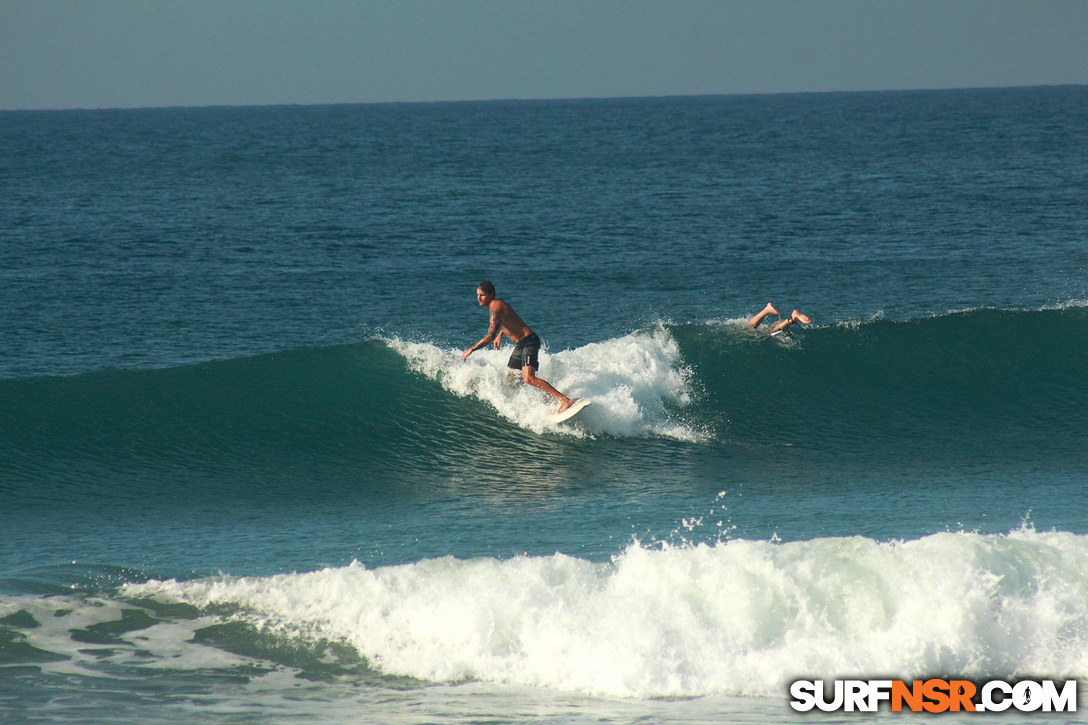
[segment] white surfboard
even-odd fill
[[[583,398],[579,399],[576,399],[571,406],[562,412],[554,415],[554,421],[558,423],[568,420],[576,415],[585,408],[591,404],[591,401]]]

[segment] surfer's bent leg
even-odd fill
[[[777,315],[780,313],[769,302],[764,309],[751,318],[748,322],[748,327],[754,329],[762,322],[765,317],[772,314]]]
[[[772,332],[778,332],[786,329],[796,322],[799,322],[803,324],[810,324],[810,318],[797,310],[794,310],[790,317],[775,324],[772,328]]]
[[[517,343],[508,363],[508,367],[521,369],[524,382],[543,391],[556,398],[560,401],[559,413],[572,406],[573,400],[559,392],[548,382],[536,376],[535,372],[539,367],[538,355],[540,346],[540,339],[534,334],[530,334]]]
[[[538,368],[538,354],[541,343],[538,337],[535,333],[531,333],[515,343],[515,345],[508,362],[508,368],[515,370],[520,370],[529,365]]]
[[[561,402],[558,412],[563,412],[572,405],[574,401],[570,398],[564,395],[554,388],[551,384],[535,375],[535,371],[532,366],[526,365],[522,370],[524,382],[545,392],[557,398]]]

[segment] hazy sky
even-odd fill
[[[29,109],[602,97],[1075,84],[1088,84],[1088,0],[109,0],[0,0],[0,109]]]

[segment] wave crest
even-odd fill
[[[683,440],[699,440],[703,435],[674,416],[674,411],[690,404],[691,371],[683,365],[678,344],[666,328],[660,326],[606,341],[555,353],[542,349],[540,375],[570,397],[591,399],[594,405],[578,416],[577,423],[554,423],[554,402],[507,374],[507,350],[482,349],[462,363],[460,351],[444,349],[428,343],[413,343],[394,339],[386,342],[404,356],[413,370],[441,383],[447,390],[461,396],[477,398],[491,406],[503,417],[521,427],[539,433],[558,431],[578,435],[605,434],[620,437],[655,435]]]
[[[216,578],[190,582],[160,581],[124,586],[124,596],[179,601],[205,609],[227,605],[238,610],[236,617],[294,637],[345,641],[384,672],[439,682],[474,680],[617,696],[662,697],[779,693],[790,680],[817,672],[824,678],[893,673],[904,678],[949,672],[973,678],[1041,675],[1068,677],[1088,675],[1088,536],[1024,529],[1003,536],[945,532],[915,540],[884,543],[861,537],[819,539],[792,543],[740,540],[680,547],[647,548],[635,542],[610,563],[594,563],[568,556],[460,560],[450,557],[370,570],[357,563],[342,568],[261,578]]]

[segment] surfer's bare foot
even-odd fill
[[[748,325],[750,328],[755,329],[763,320],[767,315],[779,315],[779,313],[770,302],[763,309],[749,320]]]
[[[801,313],[797,310],[794,310],[789,317],[776,323],[771,329],[772,333],[782,332],[796,322],[799,322],[803,324],[810,324],[811,320],[807,315]]]
[[[555,413],[561,413],[568,408],[574,404],[574,398],[570,397],[563,397],[559,399],[562,401],[559,405],[559,409]]]

